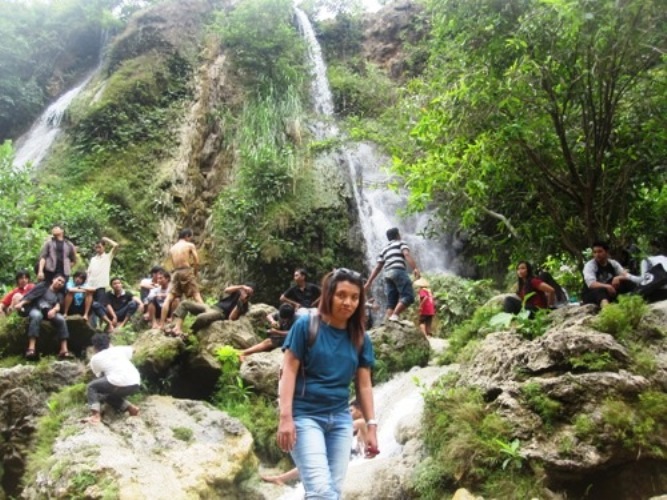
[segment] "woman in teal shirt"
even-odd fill
[[[307,498],[339,500],[349,460],[353,429],[352,419],[348,410],[350,382],[354,379],[359,403],[368,427],[366,451],[369,457],[378,453],[371,378],[371,369],[374,363],[374,354],[370,339],[364,330],[365,319],[363,282],[359,273],[341,268],[325,276],[322,282],[322,295],[318,312],[320,318],[318,330],[313,342],[309,333],[310,315],[303,316],[294,324],[283,346],[284,358],[279,390],[280,419],[277,439],[281,450],[290,452],[302,479]]]

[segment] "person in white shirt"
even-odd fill
[[[89,423],[96,424],[101,422],[101,405],[104,401],[120,412],[128,412],[130,416],[137,416],[140,408],[126,401],[126,397],[139,391],[140,387],[140,374],[131,361],[133,350],[132,346],[110,346],[110,339],[108,334],[98,333],[92,337],[92,343],[96,353],[90,360],[90,367],[97,378],[87,385],[87,401],[92,414],[85,421]]]
[[[106,290],[109,287],[111,263],[117,251],[119,244],[107,237],[103,237],[94,244],[94,254],[90,260],[87,272],[87,281],[86,286],[87,294],[85,303],[84,318],[88,318],[91,306],[93,301],[100,302],[104,302]],[[105,242],[111,246],[110,252],[105,252]]]

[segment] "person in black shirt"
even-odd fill
[[[65,277],[61,274],[55,274],[50,283],[44,282],[40,283],[27,293],[17,305],[16,310],[26,312],[30,320],[28,328],[29,343],[25,356],[29,361],[37,358],[36,349],[36,341],[39,336],[41,320],[46,320],[52,323],[57,332],[60,343],[60,351],[58,357],[62,359],[68,359],[74,357],[68,350],[68,343],[69,333],[65,319],[61,313],[61,305],[64,299]]]
[[[277,312],[272,314],[267,315],[267,320],[271,326],[267,331],[268,337],[259,343],[243,351],[240,356],[240,360],[244,361],[245,357],[251,354],[269,351],[282,346],[287,335],[295,320],[295,312],[293,307],[289,304],[282,304]]]
[[[123,289],[122,280],[118,277],[114,277],[111,281],[112,290],[106,293],[106,306],[98,302],[94,302],[92,307],[96,315],[108,324],[108,331],[117,328],[122,328],[137,310],[143,310],[143,305],[139,297],[135,297],[132,293]]]
[[[302,314],[307,309],[317,306],[321,294],[321,290],[317,285],[307,282],[307,274],[305,269],[301,268],[295,269],[293,277],[295,284],[283,293],[280,298],[280,302],[290,304],[295,310],[298,315]],[[303,312],[298,311],[303,307]]]

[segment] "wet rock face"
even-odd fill
[[[38,472],[36,480],[22,494],[27,499],[80,496],[87,498],[104,498],[114,492],[116,498],[151,498],[160,499],[195,498],[244,498],[244,493],[240,484],[245,473],[256,465],[256,459],[252,451],[252,436],[239,421],[203,402],[177,399],[161,396],[151,396],[140,404],[141,413],[138,418],[114,414],[111,409],[104,417],[104,424],[94,425],[77,423],[79,415],[71,415],[63,427],[70,429],[55,442],[53,455],[47,459]]]
[[[639,344],[617,339],[593,329],[594,315],[589,307],[568,308],[553,315],[555,325],[542,337],[529,341],[512,332],[491,333],[483,340],[472,358],[462,365],[457,385],[480,389],[491,408],[512,423],[515,436],[521,440],[522,456],[545,469],[545,486],[554,491],[566,491],[575,498],[586,494],[589,486],[595,498],[647,498],[665,490],[667,463],[663,457],[667,438],[667,420],[663,412],[667,407],[664,391],[667,345],[655,334],[667,325],[667,317],[661,312],[665,305],[655,304],[631,337],[644,340]],[[637,356],[638,345],[647,352],[641,355],[654,360],[641,368]],[[630,481],[638,490],[632,494],[626,484],[630,477],[642,478]]]
[[[20,489],[20,482],[26,467],[25,458],[30,451],[37,417],[47,411],[46,402],[50,395],[66,386],[82,382],[85,377],[85,366],[78,362],[54,362],[48,365],[18,365],[9,369],[0,369],[0,427],[2,438],[0,442],[0,467],[2,482],[2,491],[9,496],[16,496]]]

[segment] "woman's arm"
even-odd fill
[[[377,423],[375,423],[375,416],[371,376],[371,371],[369,367],[361,367],[356,371],[357,389],[357,399],[360,405],[362,412],[367,423],[366,440],[366,454],[370,457],[375,456],[379,451],[377,448]]]
[[[548,306],[552,306],[554,305],[556,301],[555,292],[554,288],[544,282],[543,282],[538,286],[538,290],[539,290],[545,293],[547,297],[547,304]]]
[[[296,442],[296,431],[294,423],[292,410],[293,406],[293,400],[296,382],[296,377],[299,369],[300,363],[299,359],[288,349],[284,352],[282,371],[279,383],[279,422],[277,438],[278,445],[283,451],[288,452],[292,450]]]

